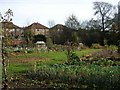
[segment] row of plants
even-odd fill
[[[39,62],[37,65],[37,71],[35,72],[31,72],[26,74],[26,77],[32,80],[45,81],[51,85],[51,82],[54,87],[55,85],[55,88],[59,87],[59,84],[58,85],[57,87],[56,83],[62,83],[64,87],[65,86],[67,85],[71,87],[80,88],[102,88],[106,89],[115,88],[119,88],[120,80],[120,63],[118,61],[114,62],[107,60],[97,60],[99,61],[87,62],[82,61],[78,64],[71,65],[67,64],[61,64],[47,65],[43,65],[41,66]],[[113,63],[117,64],[114,67]],[[62,86],[61,87],[63,88]]]
[[[38,50],[42,51],[41,47],[33,46],[35,47],[24,47],[18,46],[20,47],[6,47],[5,49],[8,53],[15,52],[15,53],[18,52],[27,53],[25,52],[30,53],[37,52]],[[54,46],[53,44],[51,48],[50,46],[50,48],[46,46],[47,47],[46,51],[65,51],[67,46],[68,45],[60,45],[54,44]],[[88,47],[83,44],[81,46],[81,44],[77,46],[76,45],[74,49],[76,49],[77,50],[79,46],[80,50],[85,49]],[[41,44],[41,46],[42,46],[42,45]]]

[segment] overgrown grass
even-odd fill
[[[74,52],[78,55],[77,56],[81,57],[88,54],[92,54],[90,53],[101,51],[103,49],[87,49],[80,51],[78,51]]]
[[[107,46],[105,47],[109,50],[117,50],[118,48],[118,47],[114,45],[109,45],[111,46]]]
[[[28,63],[30,64],[26,63],[21,63],[23,64],[19,63],[21,64],[16,63],[18,64],[9,64],[8,69],[8,73],[11,74],[18,74],[28,72],[31,70],[32,70],[32,64]]]
[[[33,79],[33,80],[44,81],[44,80],[48,82],[48,83],[52,82],[52,84],[58,83],[62,83],[67,84],[71,87],[81,88],[82,84],[83,85],[87,86],[84,88],[91,88],[89,87],[96,88],[94,87],[107,89],[110,88],[118,88],[120,83],[120,67],[118,66],[109,66],[105,67],[100,65],[83,63],[82,64],[82,61],[80,65],[72,65],[60,64],[50,65],[52,66],[48,65],[43,65],[38,67],[38,71],[35,73],[32,72],[27,74],[27,77]],[[34,78],[35,76],[35,80]],[[58,87],[57,85],[56,87]]]

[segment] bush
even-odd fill
[[[13,52],[13,48],[9,47],[4,49],[6,50],[5,51],[8,53],[12,53]]]
[[[56,85],[60,83],[63,84],[68,84],[70,86],[68,87],[77,88],[81,88],[81,86],[85,85],[87,86],[82,89],[97,89],[102,90],[104,88],[106,90],[106,89],[110,90],[115,89],[115,90],[119,88],[120,80],[120,76],[119,78],[120,73],[119,70],[119,66],[104,66],[106,67],[96,65],[97,63],[95,60],[96,64],[90,64],[88,65],[86,61],[85,65],[72,65],[60,64],[56,64],[52,66],[46,65],[39,67],[39,69],[36,73],[34,72],[27,73],[27,78],[40,81],[49,81],[56,84],[51,87],[58,86]],[[100,59],[98,63],[101,65],[102,64],[106,65],[107,62],[107,65],[113,63],[110,61],[105,61],[105,63],[103,59],[101,63]],[[63,88],[65,88],[64,85],[60,87],[62,87]]]
[[[120,53],[120,46],[118,46],[118,53]]]
[[[79,57],[73,52],[70,52],[69,56],[68,54],[68,64],[73,65],[79,63],[80,61]]]
[[[101,49],[103,47],[99,44],[95,43],[93,44],[92,44],[91,48],[96,49]]]
[[[120,53],[120,40],[118,40],[119,45],[118,46],[118,53]]]
[[[33,53],[33,49],[27,49],[27,51],[26,49],[27,53]]]
[[[113,50],[117,50],[117,46],[113,45],[110,45],[110,48]]]
[[[50,49],[53,47],[53,43],[51,38],[49,37],[48,36],[46,40],[46,44],[49,50]]]
[[[110,45],[108,48],[108,49],[113,50],[117,50],[117,46],[113,45]]]
[[[16,52],[22,52],[23,50],[23,48],[16,47],[16,49],[15,47],[13,51]]]

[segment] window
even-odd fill
[[[56,30],[59,31],[60,31],[60,29]]]
[[[39,31],[39,29],[36,29],[36,31]]]

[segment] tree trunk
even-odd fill
[[[104,44],[105,32],[104,20],[104,16],[102,16],[102,25],[101,38],[101,45],[104,46]]]

